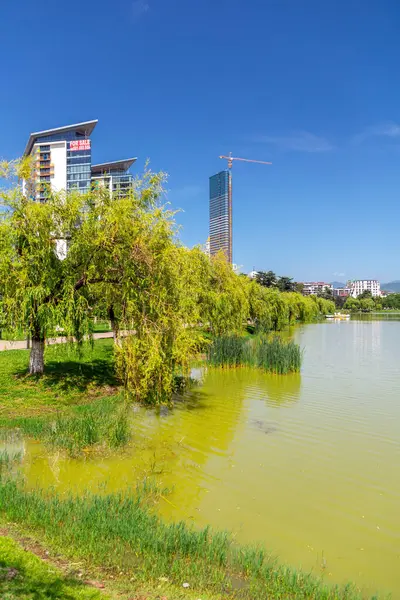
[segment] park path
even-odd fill
[[[27,340],[22,341],[18,341],[0,340],[0,351],[11,350],[16,350],[25,349],[29,348]],[[71,340],[65,337],[59,337],[48,339],[46,342],[47,345],[61,344],[66,343]],[[113,332],[105,332],[101,333],[93,333],[93,339],[104,339],[113,337]],[[120,334],[124,335],[125,331]]]

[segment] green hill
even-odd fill
[[[400,293],[400,281],[398,280],[387,283],[382,283],[381,285],[381,289],[386,291],[397,292],[395,293]]]

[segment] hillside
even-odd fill
[[[393,281],[388,283],[382,283],[381,285],[381,289],[384,290],[393,292],[400,293],[400,281],[398,280]]]

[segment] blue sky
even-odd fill
[[[204,243],[208,235],[208,177],[224,166],[217,156],[233,151],[234,155],[274,162],[272,166],[235,163],[233,175],[234,233],[234,260],[247,271],[255,267],[303,279],[342,280],[352,278],[400,279],[400,205],[400,79],[398,75],[400,55],[400,5],[396,0],[379,2],[302,0],[126,0],[70,0],[66,2],[16,0],[1,7],[0,40],[3,73],[0,97],[0,157],[12,158],[22,154],[29,132],[94,118],[100,119],[93,137],[93,161],[98,162],[138,155],[137,172],[150,157],[152,168],[169,172],[169,201],[184,211],[178,215],[184,244]]]

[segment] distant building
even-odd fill
[[[328,290],[332,291],[332,285],[328,283],[322,282],[303,282],[303,295],[316,295],[320,293],[324,293]]]
[[[258,271],[254,271],[254,270],[249,273],[248,272],[248,277],[251,279],[256,279],[258,274]]]
[[[351,295],[351,290],[348,288],[333,288],[332,292],[334,297],[341,297],[346,298]]]
[[[210,177],[209,200],[209,216],[210,238],[210,251],[211,257],[222,250],[225,254],[229,262],[232,263],[232,186],[230,171],[226,170]]]
[[[40,202],[45,202],[50,190],[55,192],[76,190],[82,193],[88,192],[92,184],[92,179],[97,180],[101,179],[103,185],[108,185],[110,191],[120,194],[132,184],[132,178],[127,171],[136,159],[131,159],[92,166],[91,153],[92,148],[91,135],[98,122],[97,120],[93,120],[33,133],[29,137],[25,150],[24,155],[33,157],[33,174],[30,181],[23,181],[23,193]]]
[[[356,298],[365,291],[370,291],[373,297],[381,296],[380,282],[376,280],[353,280],[347,282],[347,287],[350,291],[349,295]]]

